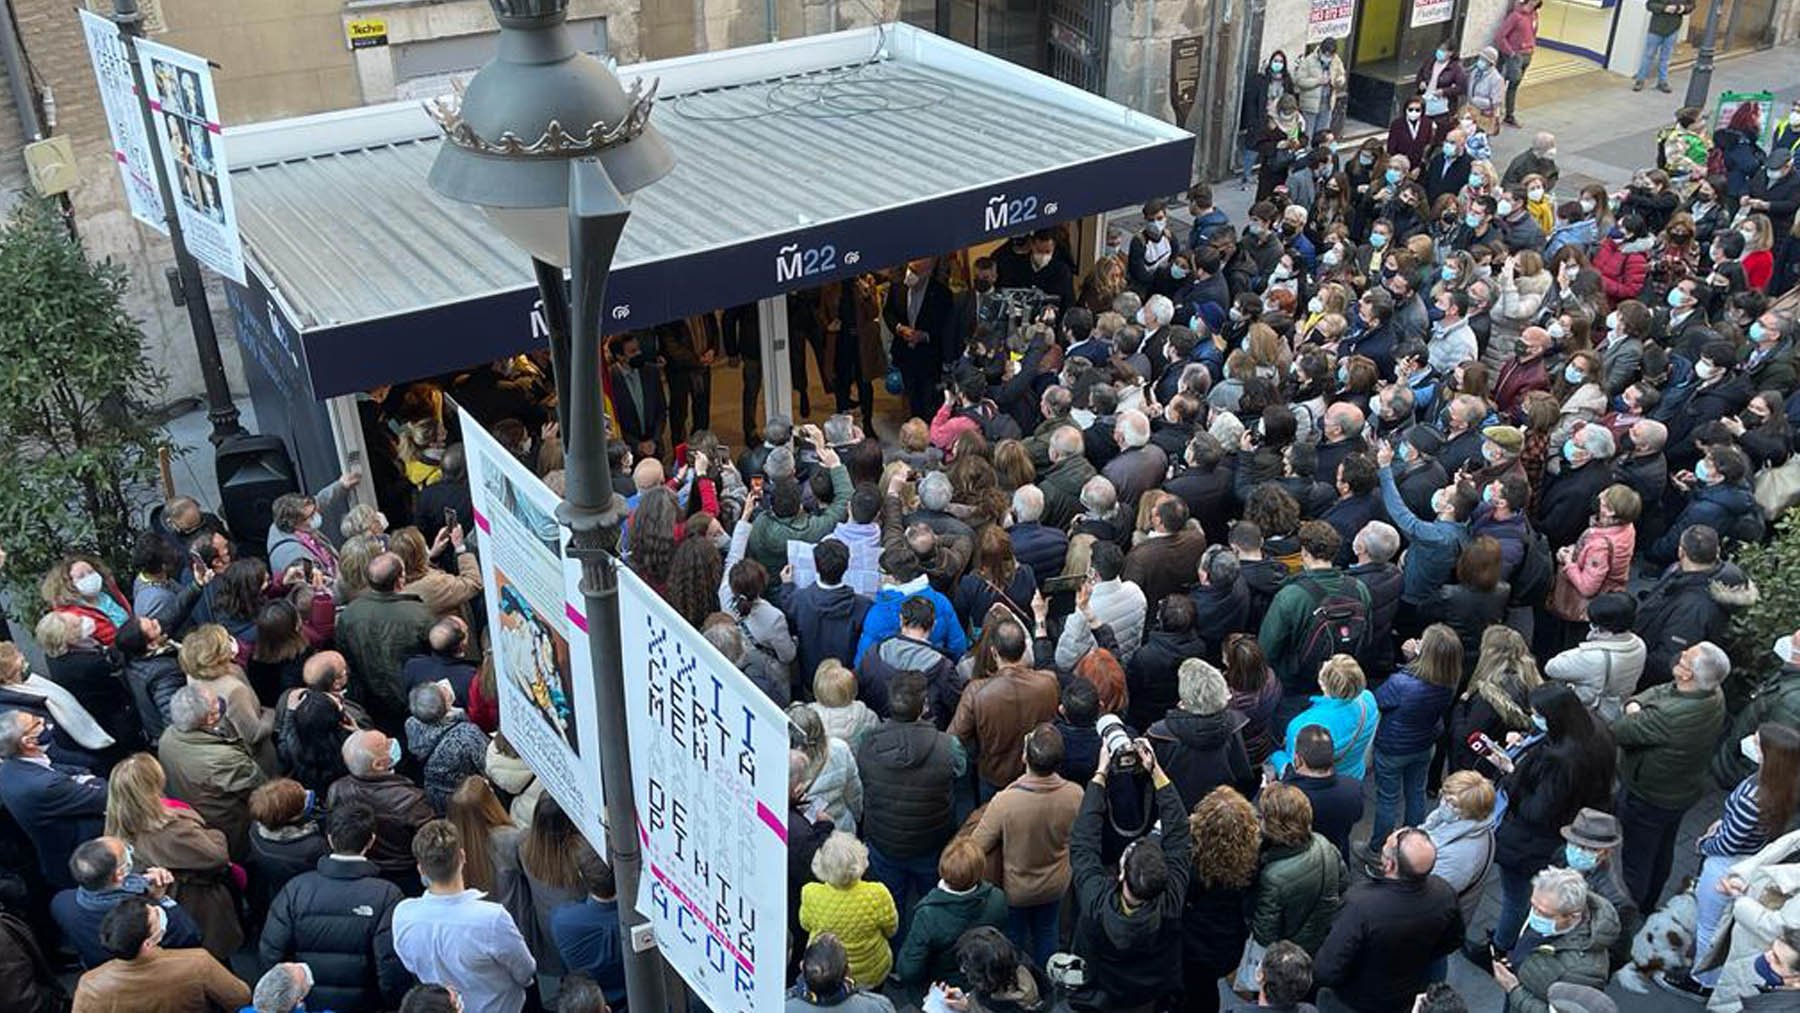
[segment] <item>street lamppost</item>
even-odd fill
[[[550,333],[567,488],[557,518],[571,530],[570,553],[582,564],[581,588],[591,629],[588,642],[595,677],[609,858],[616,875],[620,914],[627,928],[643,923],[635,905],[641,864],[627,735],[615,557],[625,503],[612,489],[602,405],[602,317],[606,279],[629,213],[625,197],[670,173],[675,162],[666,141],[648,122],[655,89],[626,91],[605,63],[577,48],[566,24],[568,0],[490,0],[500,26],[498,51],[457,97],[428,104],[445,135],[428,177],[431,187],[446,198],[480,207],[492,224],[531,257]],[[662,1013],[667,1009],[663,966],[655,951],[625,946],[626,986],[633,1008]],[[570,288],[564,289],[563,268],[571,269]]]
[[[1704,109],[1707,103],[1715,60],[1716,40],[1722,0],[1710,0],[1704,22],[1703,32],[1684,98],[1684,105]]]

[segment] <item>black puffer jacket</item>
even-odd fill
[[[1707,570],[1686,571],[1673,567],[1643,596],[1639,604],[1635,630],[1649,648],[1646,665],[1638,686],[1639,691],[1671,681],[1673,664],[1683,650],[1703,640],[1717,641],[1724,635],[1732,613],[1755,604],[1759,596],[1755,585],[1734,563],[1724,563]]]
[[[861,774],[865,797],[863,833],[866,840],[884,854],[896,858],[912,858],[936,854],[956,830],[953,795],[956,781],[953,738],[924,721],[902,722],[887,720],[866,734],[856,748],[856,762]]]
[[[1246,718],[1230,709],[1206,716],[1172,709],[1148,728],[1147,733],[1160,763],[1180,795],[1185,810],[1189,811],[1217,786],[1229,785],[1248,798],[1257,787],[1257,774],[1248,759],[1241,733]]]
[[[1127,713],[1123,715],[1132,727],[1145,729],[1176,707],[1178,700],[1178,669],[1184,659],[1208,656],[1205,640],[1190,631],[1180,633],[1157,630],[1150,632],[1126,665]]]
[[[346,860],[327,855],[319,860],[317,869],[290,880],[272,902],[258,947],[263,968],[285,961],[300,961],[311,966],[316,982],[308,998],[321,1009],[381,1009],[396,1006],[413,981],[393,949],[392,913],[404,896],[398,887],[382,878],[376,866],[364,859]]]

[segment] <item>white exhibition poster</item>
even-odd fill
[[[164,209],[146,137],[142,110],[137,96],[128,52],[117,23],[85,9],[79,9],[88,49],[112,140],[114,155],[132,217],[162,234],[167,234]]]
[[[644,862],[636,906],[652,923],[659,949],[706,1006],[717,1013],[781,1010],[786,986],[788,720],[781,710],[643,581],[620,566],[619,592],[627,718],[638,827]]]
[[[1311,0],[1309,11],[1306,39],[1306,44],[1313,45],[1327,38],[1347,39],[1351,31],[1354,9],[1354,0]]]
[[[242,285],[246,283],[244,260],[229,176],[229,163],[223,143],[218,100],[209,63],[204,59],[154,42],[138,39],[136,48],[158,129],[156,140],[169,175],[186,244],[194,259]]]
[[[1410,27],[1415,28],[1423,27],[1451,20],[1454,12],[1454,0],[1414,0],[1410,21]]]
[[[503,735],[602,856],[606,856],[601,759],[591,657],[587,648],[587,621],[577,589],[579,565],[565,555],[567,532],[554,518],[559,497],[497,442],[472,415],[460,412],[484,590]]]

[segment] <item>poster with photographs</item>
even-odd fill
[[[207,60],[147,40],[139,40],[137,50],[156,125],[155,141],[161,149],[188,249],[199,262],[244,285],[245,269],[229,179],[229,164],[223,147],[217,95]]]
[[[163,206],[135,85],[128,52],[117,25],[110,20],[86,10],[79,10],[86,41],[107,121],[117,164],[132,217],[162,234],[167,234]]]

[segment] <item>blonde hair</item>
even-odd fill
[[[1360,665],[1353,656],[1337,653],[1322,664],[1319,674],[1319,685],[1329,697],[1348,701],[1366,690],[1366,677]]]
[[[868,867],[868,851],[866,846],[852,835],[843,831],[834,831],[818,849],[811,862],[811,873],[821,882],[845,890],[862,878]]]
[[[410,582],[425,576],[430,570],[429,548],[423,534],[417,527],[407,526],[388,533],[388,550],[398,556],[403,564],[405,579]]]
[[[0,685],[9,685],[22,681],[26,668],[24,656],[13,642],[0,642]]]
[[[1773,244],[1774,232],[1771,219],[1765,214],[1756,213],[1747,216],[1739,226],[1740,230],[1746,225],[1751,226],[1756,232],[1755,238],[1747,241],[1745,245],[1746,252],[1770,250]]]
[[[1446,776],[1442,784],[1441,794],[1454,802],[1457,812],[1462,818],[1480,821],[1490,818],[1496,803],[1496,791],[1493,783],[1481,774],[1472,770],[1462,770]]]
[[[46,572],[40,584],[40,596],[47,605],[55,606],[84,600],[84,596],[77,591],[70,571],[75,562],[84,562],[103,577],[107,586],[113,584],[113,576],[108,568],[96,557],[85,554],[76,554],[61,559]],[[106,593],[107,587],[103,586],[102,593]]]
[[[899,432],[899,442],[902,449],[910,453],[923,453],[929,445],[929,428],[925,421],[914,416],[901,425]]]
[[[373,505],[360,503],[351,507],[340,523],[340,533],[345,540],[361,535],[370,534],[375,521],[380,517],[380,510]]]
[[[79,617],[59,612],[51,611],[45,613],[39,620],[34,629],[34,637],[48,658],[62,657],[79,638]]]
[[[822,706],[835,708],[848,706],[855,701],[857,693],[857,680],[855,674],[838,659],[829,658],[819,664],[815,673],[812,686],[815,699]]]
[[[206,680],[219,678],[234,673],[236,656],[232,636],[223,626],[216,624],[201,625],[182,639],[178,654],[180,668],[189,677]]]
[[[105,809],[104,834],[130,842],[142,834],[159,830],[173,820],[163,800],[167,777],[157,759],[149,753],[136,753],[117,764],[110,772]]]

